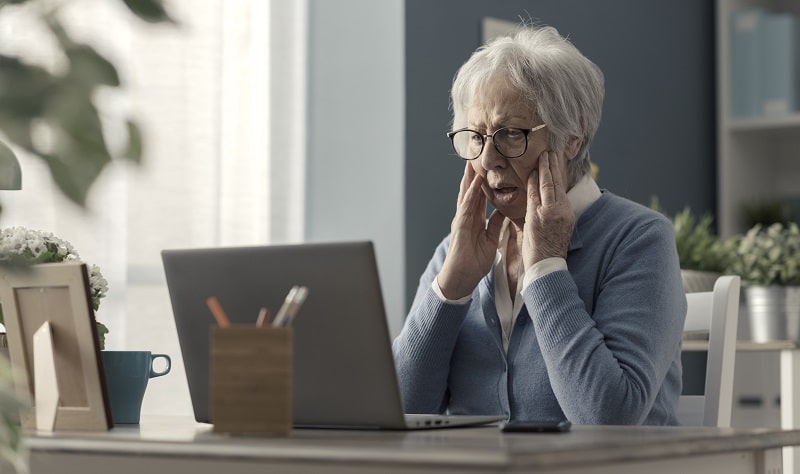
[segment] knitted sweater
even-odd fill
[[[449,236],[441,242],[424,272],[404,328],[394,342],[393,347],[406,413],[499,414],[518,420],[568,419],[577,424],[678,424],[675,409],[681,390],[681,338],[686,308],[672,226],[663,215],[606,191],[579,217],[570,242],[567,260],[568,271],[556,271],[532,281],[522,292],[524,304],[512,332],[507,353],[503,349],[500,326],[494,300],[494,273],[487,274],[474,290],[468,304],[453,304],[440,300],[430,287],[440,270],[448,248]]]

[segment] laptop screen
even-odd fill
[[[255,325],[261,307],[267,307],[274,316],[293,285],[302,285],[308,287],[308,295],[294,321],[294,424],[300,426],[402,427],[403,414],[373,246],[371,242],[337,242],[288,245],[163,250],[162,258],[195,417],[199,422],[209,422],[209,369],[210,329],[215,322],[205,302],[210,295],[217,298],[233,324]]]

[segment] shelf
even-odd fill
[[[716,0],[717,118],[717,212],[716,216],[719,235],[729,237],[746,231],[749,225],[743,211],[746,206],[773,199],[794,199],[800,188],[800,162],[797,158],[797,152],[800,148],[800,112],[751,117],[733,116],[734,104],[732,100],[734,46],[733,41],[733,13],[756,7],[776,13],[790,13],[800,16],[800,0]]]
[[[729,130],[734,133],[772,131],[787,131],[800,130],[800,113],[770,117],[740,118],[730,119],[728,123]]]
[[[736,351],[757,352],[767,352],[798,349],[798,343],[790,340],[781,340],[766,342],[757,342],[749,340],[738,340],[736,346]],[[704,341],[695,339],[684,339],[682,347],[683,351],[707,351],[708,347],[708,341]]]

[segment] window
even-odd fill
[[[160,256],[162,248],[195,247],[301,241],[303,237],[304,207],[306,2],[266,2],[262,0],[171,0],[166,4],[179,26],[149,25],[136,20],[119,2],[71,1],[64,13],[74,34],[89,41],[115,64],[128,87],[124,97],[103,93],[97,100],[109,101],[115,110],[133,110],[145,134],[145,161],[140,167],[117,164],[108,168],[91,191],[87,213],[70,204],[55,188],[46,168],[37,160],[22,156],[23,190],[2,194],[3,213],[0,222],[4,226],[18,225],[49,231],[72,243],[85,261],[99,265],[109,282],[109,293],[96,316],[111,329],[105,347],[168,353],[173,359],[173,373],[150,384],[143,413],[190,413],[191,409]],[[13,36],[12,48],[40,48],[35,28],[27,28],[19,17],[0,20],[0,43]]]

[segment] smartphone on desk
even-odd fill
[[[523,432],[546,433],[559,433],[568,432],[571,427],[571,422],[567,420],[533,421],[519,420],[521,421],[513,421],[500,424],[502,432]]]

